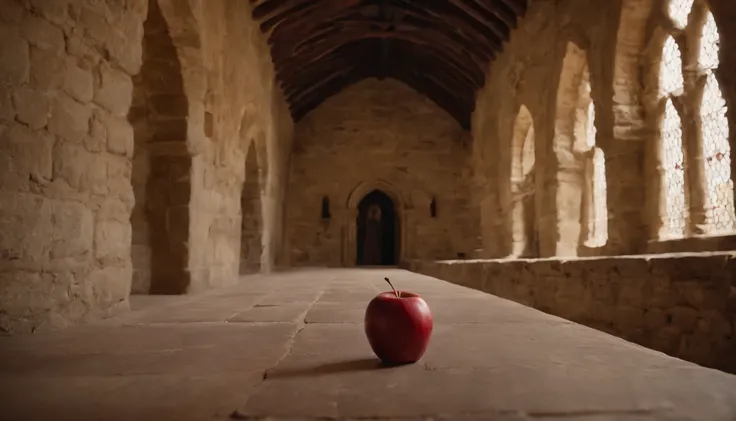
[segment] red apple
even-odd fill
[[[384,292],[372,299],[367,308],[365,316],[365,332],[372,350],[384,363],[393,365],[414,363],[421,359],[427,348],[433,327],[433,320],[428,304],[417,294],[404,291],[397,291],[390,282],[388,278],[384,278],[391,286],[393,292]]]

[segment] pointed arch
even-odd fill
[[[511,252],[512,257],[538,257],[538,249],[536,228],[535,183],[535,133],[533,117],[525,106],[521,105],[514,123],[511,146],[511,176],[510,180],[511,188],[511,237],[512,241]]]
[[[133,230],[132,253],[134,293],[181,294],[188,291],[191,282],[189,270],[189,233],[192,160],[187,147],[190,106],[184,82],[185,68],[180,61],[176,42],[157,0],[148,2],[148,13],[144,25],[143,48],[143,63],[139,74],[134,77],[134,98],[128,117],[134,129],[134,150],[132,180],[135,202],[131,220]]]
[[[730,136],[725,102],[716,75],[719,63],[719,34],[715,19],[705,2],[689,0],[669,0],[665,4],[662,21],[656,29],[653,43],[660,43],[660,51],[654,46],[652,74],[657,76],[649,80],[657,89],[650,89],[651,97],[648,103],[657,133],[656,164],[659,171],[657,229],[654,234],[660,241],[696,236],[732,233],[735,226]]]
[[[361,182],[350,192],[345,203],[347,208],[343,240],[343,266],[354,266],[357,260],[357,231],[356,221],[359,215],[359,206],[362,200],[373,191],[380,191],[392,201],[395,207],[395,230],[398,236],[397,243],[398,253],[396,253],[398,263],[405,261],[407,257],[411,255],[411,245],[407,243],[406,227],[409,225],[407,209],[407,201],[393,185],[385,180],[377,179]]]
[[[556,160],[557,172],[556,199],[557,225],[558,234],[556,255],[561,256],[571,256],[578,255],[581,246],[598,247],[604,245],[607,238],[607,212],[605,208],[606,185],[605,178],[605,160],[602,149],[596,147],[595,106],[591,93],[590,74],[586,51],[570,40],[566,45],[557,93],[555,123],[555,131],[553,148]]]

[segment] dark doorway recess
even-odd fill
[[[380,190],[374,190],[363,198],[358,205],[357,230],[357,265],[396,265],[398,253],[398,220],[395,205],[389,196]]]

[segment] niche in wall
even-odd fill
[[[329,197],[325,196],[322,198],[321,205],[321,217],[324,221],[331,218]]]

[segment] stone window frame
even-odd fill
[[[538,257],[539,253],[537,222],[538,216],[535,208],[531,226],[525,216],[527,201],[524,199],[531,195],[534,202],[537,198],[536,189],[536,183],[538,168],[536,156],[537,151],[536,142],[535,120],[529,108],[522,104],[518,108],[514,120],[511,142],[511,161],[509,185],[511,212],[511,256],[518,257]],[[532,203],[533,208],[537,207],[536,203]],[[521,233],[516,229],[521,228]]]
[[[668,11],[671,0],[656,0],[650,21],[649,40],[643,55],[644,81],[643,102],[646,115],[646,123],[653,135],[647,164],[655,167],[657,176],[649,181],[657,195],[648,200],[656,201],[650,228],[648,252],[670,252],[697,249],[716,249],[731,248],[736,242],[736,232],[718,232],[708,226],[706,216],[708,197],[705,163],[703,151],[702,117],[700,111],[702,99],[709,70],[701,67],[699,57],[702,32],[711,11],[706,0],[694,0],[684,26],[678,24]],[[685,232],[683,236],[673,235],[666,230],[667,214],[665,192],[665,174],[662,166],[663,152],[662,125],[668,100],[672,103],[681,121],[683,150],[685,217]],[[664,46],[669,36],[674,40],[680,53],[682,68],[683,88],[678,91],[662,95],[661,88],[660,71],[662,63]],[[716,68],[711,70],[720,83],[719,72]]]
[[[571,58],[578,62],[579,69],[571,74],[572,78],[565,86],[573,88],[575,97],[572,103],[574,115],[565,117],[559,115],[559,108],[555,120],[555,148],[570,148],[568,160],[573,160],[580,166],[582,186],[580,187],[581,203],[578,219],[579,231],[576,249],[579,257],[598,253],[608,245],[608,209],[602,219],[595,215],[596,187],[594,183],[594,159],[601,155],[605,161],[605,152],[599,141],[595,118],[597,106],[593,93],[594,87],[594,76],[590,67],[589,54],[590,46],[586,39],[572,32],[565,43],[565,50],[562,61],[563,68],[560,75],[560,84],[565,82],[561,79],[566,75],[565,62],[570,54],[577,55]],[[595,130],[593,134],[595,138],[591,143],[588,128],[592,125]],[[557,108],[560,103],[560,85],[558,85],[556,98]],[[591,124],[589,111],[592,107],[594,120]],[[564,118],[572,118],[571,124],[562,122]],[[557,165],[561,165],[559,154]],[[567,92],[566,97],[574,94]],[[603,198],[607,202],[606,193]],[[604,166],[604,178],[606,177]]]

